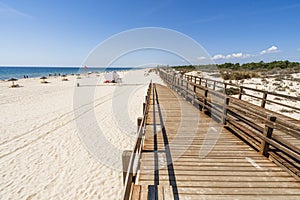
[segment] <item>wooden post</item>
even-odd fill
[[[225,99],[223,107],[223,111],[222,122],[224,126],[226,123],[227,109],[229,104],[230,98],[229,97],[225,97]]]
[[[204,103],[204,109],[203,110],[207,109],[206,108],[207,103],[208,91],[206,88],[204,95],[205,96]]]
[[[242,99],[243,87],[241,85],[239,93],[239,97],[237,97],[241,100]]]
[[[226,93],[227,86],[227,83],[223,83],[224,85],[224,94],[228,95]]]
[[[261,103],[261,107],[264,108],[265,108],[266,103],[267,95],[268,94],[266,90],[263,95],[263,98]]]
[[[145,113],[146,107],[146,103],[143,103],[143,115]]]
[[[269,149],[269,143],[263,140],[262,139],[260,153],[266,157],[270,156],[269,155],[268,153]],[[265,126],[263,133],[267,138],[272,138],[273,128],[269,127],[266,123]],[[276,116],[269,115],[268,117],[267,115],[267,121],[274,122],[276,121]]]
[[[215,80],[214,82],[213,86],[213,90],[215,90],[216,84]]]
[[[186,82],[186,89],[188,92],[188,88],[189,82]]]
[[[183,96],[183,78],[181,81],[181,85],[180,87],[181,91],[180,89],[180,95]]]
[[[205,87],[208,87],[208,80],[206,78]]]
[[[132,173],[128,171],[128,167],[129,165],[130,159],[132,152],[131,150],[124,150],[122,155],[122,159],[123,173],[123,184],[125,185],[126,178],[127,172],[130,173]]]
[[[142,117],[138,117],[137,120],[137,131],[138,133],[136,134],[139,134],[138,130],[139,132],[139,128],[142,124],[143,117],[142,119]]]
[[[199,85],[203,84],[202,83],[202,78],[199,78]]]

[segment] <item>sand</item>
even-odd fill
[[[136,118],[142,115],[142,105],[149,80],[162,83],[156,74],[145,75],[148,70],[138,70],[118,73],[123,77],[123,84],[101,84],[104,79],[103,73],[98,76],[93,74],[88,77],[84,76],[78,81],[75,76],[68,76],[69,81],[61,81],[61,78],[48,78],[49,84],[41,84],[39,79],[29,79],[19,80],[18,84],[24,86],[20,88],[9,88],[10,82],[0,82],[0,106],[1,110],[0,121],[0,161],[1,165],[0,176],[0,199],[121,199],[123,190],[122,173],[117,167],[121,162],[120,154],[109,161],[115,162],[112,167],[108,161],[99,162],[99,155],[110,153],[103,150],[95,155],[81,137],[86,133],[86,137],[93,133],[94,126],[87,116],[89,112],[95,113],[95,120],[107,140],[119,152],[133,147],[136,135]],[[86,105],[74,105],[74,90],[83,92],[94,88],[93,101]],[[95,87],[83,86],[100,77],[99,85]],[[80,132],[80,123],[85,123],[85,133]],[[75,88],[76,81],[80,82],[80,88]]]

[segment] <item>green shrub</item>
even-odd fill
[[[240,89],[239,88],[235,88],[231,87],[230,88],[226,88],[225,92],[226,92],[227,95],[236,95],[240,93]]]

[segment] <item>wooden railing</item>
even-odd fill
[[[251,97],[260,101],[260,106],[265,109],[266,104],[269,103],[273,104],[278,105],[284,108],[288,108],[292,109],[296,111],[300,111],[300,102],[300,97],[295,97],[277,93],[269,91],[261,90],[253,88],[241,86],[235,84],[218,81],[190,75],[184,75],[184,77],[183,78],[190,82],[210,88],[214,90],[224,91],[229,87],[237,88],[239,90],[239,94],[238,98],[242,100],[242,97],[245,96]],[[286,99],[290,100],[297,101],[299,102],[299,107],[292,106],[290,105],[284,104],[275,100],[271,100],[267,98],[272,95],[275,98],[284,98],[280,100],[282,100]],[[250,91],[258,93],[258,95],[249,94],[249,90]]]
[[[140,157],[141,155],[144,139],[146,122],[148,114],[148,110],[150,101],[150,95],[152,87],[152,82],[150,82],[145,99],[145,103],[143,103],[143,117],[139,118],[138,118],[137,122],[138,126],[138,130],[137,132],[138,134],[136,142],[134,147],[130,154],[129,161],[129,162],[125,164],[126,168],[127,169],[123,169],[124,171],[123,175],[124,177],[124,186],[125,186],[123,195],[123,199],[126,200],[130,199],[131,194],[133,189],[133,187],[139,166]]]
[[[181,78],[163,69],[159,69],[160,76],[169,87],[177,92],[197,107],[217,121],[224,124],[224,126],[235,134],[264,156],[268,157],[276,163],[289,170],[293,175],[300,176],[300,121],[286,117],[278,113],[273,112],[264,108],[264,104],[271,101],[266,98],[268,94],[300,100],[298,97],[289,97],[285,95],[277,94],[270,92],[264,92],[264,96],[262,99],[261,107],[242,100],[241,96],[246,94],[241,92],[238,98],[231,97],[225,94],[224,91],[228,85],[234,86],[236,85],[211,80],[193,76],[185,76]],[[288,108],[297,109],[290,106],[287,105]],[[245,88],[257,91],[259,90],[249,88]]]

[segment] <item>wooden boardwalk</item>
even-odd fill
[[[141,151],[138,170],[132,185],[130,199],[137,199],[239,199],[300,199],[300,181],[256,151],[232,133],[214,121],[207,115],[201,112],[190,103],[173,91],[166,87],[161,85],[153,84],[150,95],[150,100],[145,128],[144,141]]]

